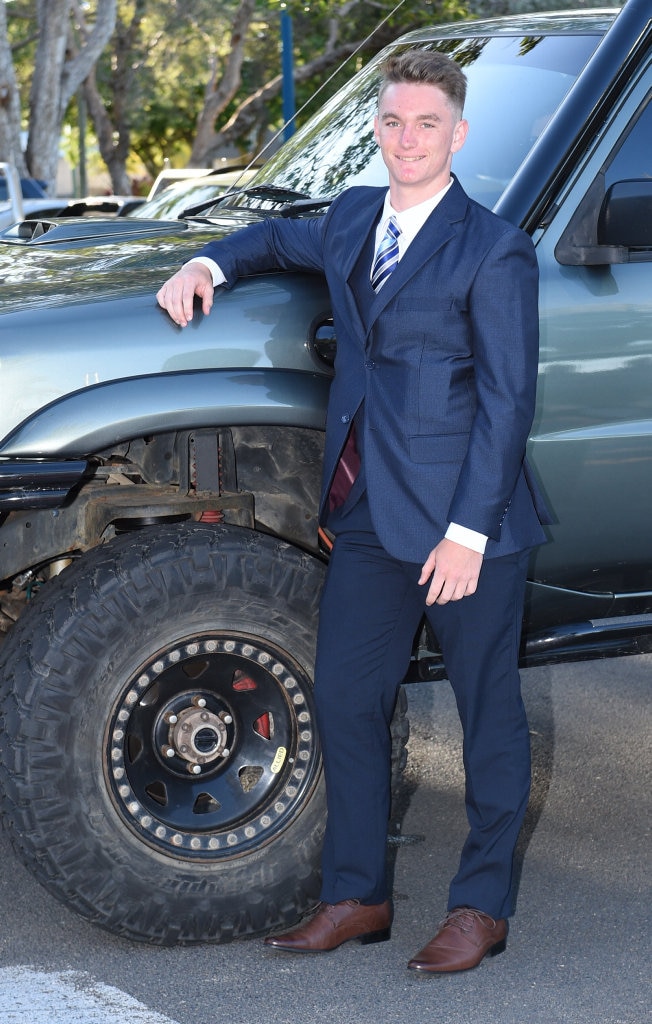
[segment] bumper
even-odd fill
[[[82,480],[90,464],[85,460],[55,461],[20,461],[0,460],[0,511],[14,511],[26,509],[38,509],[57,508],[62,506],[71,490]]]

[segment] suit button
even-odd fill
[[[376,363],[372,360],[367,360],[365,363],[365,367],[368,369],[374,369]]]
[[[351,417],[347,414],[345,414],[341,416],[341,422],[345,424],[349,422]]]

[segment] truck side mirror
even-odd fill
[[[631,260],[631,250],[652,247],[652,179],[633,179],[616,182],[605,192],[603,174],[599,174],[577,209],[555,249],[555,256],[559,263],[570,266],[602,266],[626,263]]]
[[[629,249],[652,247],[652,179],[634,179],[616,182],[608,189],[601,207],[598,223],[598,245],[621,246]]]

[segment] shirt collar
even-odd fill
[[[378,236],[382,236],[385,230],[387,222],[392,215],[401,227],[401,235],[399,239],[399,244],[403,249],[411,242],[435,208],[441,201],[454,182],[452,178],[438,193],[424,201],[401,212],[395,211],[391,205],[389,189],[386,195],[382,213],[378,228]]]

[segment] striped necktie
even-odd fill
[[[399,251],[398,240],[401,230],[395,218],[391,216],[385,232],[382,238],[377,251],[372,269],[371,282],[373,288],[377,293],[399,263]]]

